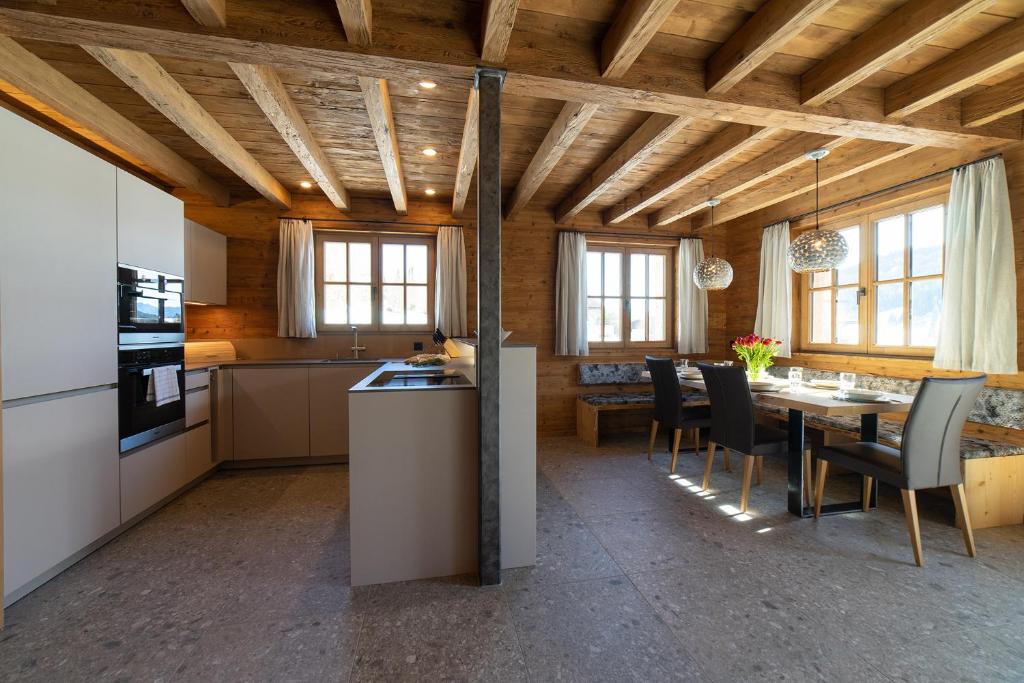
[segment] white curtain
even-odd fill
[[[440,226],[437,237],[435,292],[435,306],[436,326],[446,337],[466,337],[468,333],[467,326],[467,271],[465,246],[462,227],[457,226]]]
[[[789,358],[791,353],[792,305],[792,274],[789,267],[788,252],[790,241],[790,225],[787,220],[764,228],[762,239],[758,299],[758,303],[753,333],[760,336],[776,339],[782,342],[777,355]]]
[[[572,232],[561,232],[559,238],[555,300],[556,327],[555,332],[555,355],[579,356],[589,354],[587,334],[587,283],[586,238],[582,233]]]
[[[281,219],[280,223],[279,258],[277,279],[278,337],[316,338],[314,252],[314,240],[312,224],[310,220]]]
[[[678,283],[677,300],[678,304],[677,341],[677,352],[684,354],[702,354],[708,352],[708,315],[707,292],[696,286],[692,277],[697,264],[704,259],[702,240],[695,238],[684,238],[680,240],[678,258]]]
[[[942,306],[934,366],[945,369],[978,371],[1000,374],[1017,373],[1017,332],[1016,281],[1011,215],[1004,164],[1000,157],[956,169],[953,174],[945,225],[945,259]]]

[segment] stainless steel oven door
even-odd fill
[[[184,363],[179,362],[149,366],[137,365],[119,367],[119,423],[120,451],[124,452],[164,437],[185,431],[185,403]],[[149,388],[153,368],[168,365],[176,368],[179,396],[178,400],[158,406],[154,397],[150,395]]]

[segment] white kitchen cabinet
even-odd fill
[[[126,523],[173,493],[190,481],[187,451],[187,434],[183,433],[170,438],[148,445],[120,459],[121,522]]]
[[[349,451],[349,428],[348,393],[349,389],[370,374],[380,365],[375,363],[363,365],[336,365],[325,367],[309,367],[309,412],[310,456],[326,456],[347,455]]]
[[[211,399],[209,387],[204,387],[194,391],[188,391],[185,396],[185,419],[187,428],[210,420],[211,412]]]
[[[309,425],[309,372],[306,367],[248,368],[235,367],[233,371],[233,451],[235,460],[305,457],[310,454]]]
[[[116,528],[120,523],[118,477],[119,467],[116,388],[3,408],[3,547],[5,600],[30,587],[57,565]]]
[[[6,110],[0,109],[0,314],[2,318],[3,396],[7,400],[117,382],[116,335],[116,306],[117,220],[115,167]]]
[[[186,218],[185,223],[186,237],[185,298],[187,302],[221,305],[227,305],[227,245],[225,236]]]
[[[117,262],[144,268],[183,277],[185,272],[183,201],[118,168],[117,170]]]
[[[213,455],[216,462],[233,459],[233,442],[234,438],[233,429],[233,389],[232,370],[228,368],[220,368],[210,371],[210,386],[212,406],[213,440]]]
[[[212,436],[211,427],[209,423],[186,432],[187,472],[187,481],[191,481],[207,473],[214,465],[212,454]]]

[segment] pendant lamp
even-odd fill
[[[848,246],[844,236],[834,231],[821,229],[819,223],[819,161],[830,153],[827,149],[816,149],[806,154],[806,158],[815,161],[815,230],[805,230],[789,247],[788,256],[791,269],[798,273],[810,273],[827,271],[837,267],[848,255]]]
[[[719,199],[711,199],[706,202],[711,211],[710,242],[710,256],[702,260],[695,268],[692,276],[695,284],[700,289],[712,291],[726,289],[733,280],[733,267],[723,259],[714,256],[714,207],[721,203]]]

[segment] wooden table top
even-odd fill
[[[752,392],[755,405],[761,405],[800,410],[809,413],[830,416],[835,416],[909,412],[913,402],[913,396],[887,393],[884,395],[895,402],[861,402],[832,398],[836,390],[828,389],[817,389],[805,386],[798,392],[791,392],[786,381],[782,380],[778,391]],[[691,380],[680,377],[680,385],[700,391],[707,391],[703,380]]]

